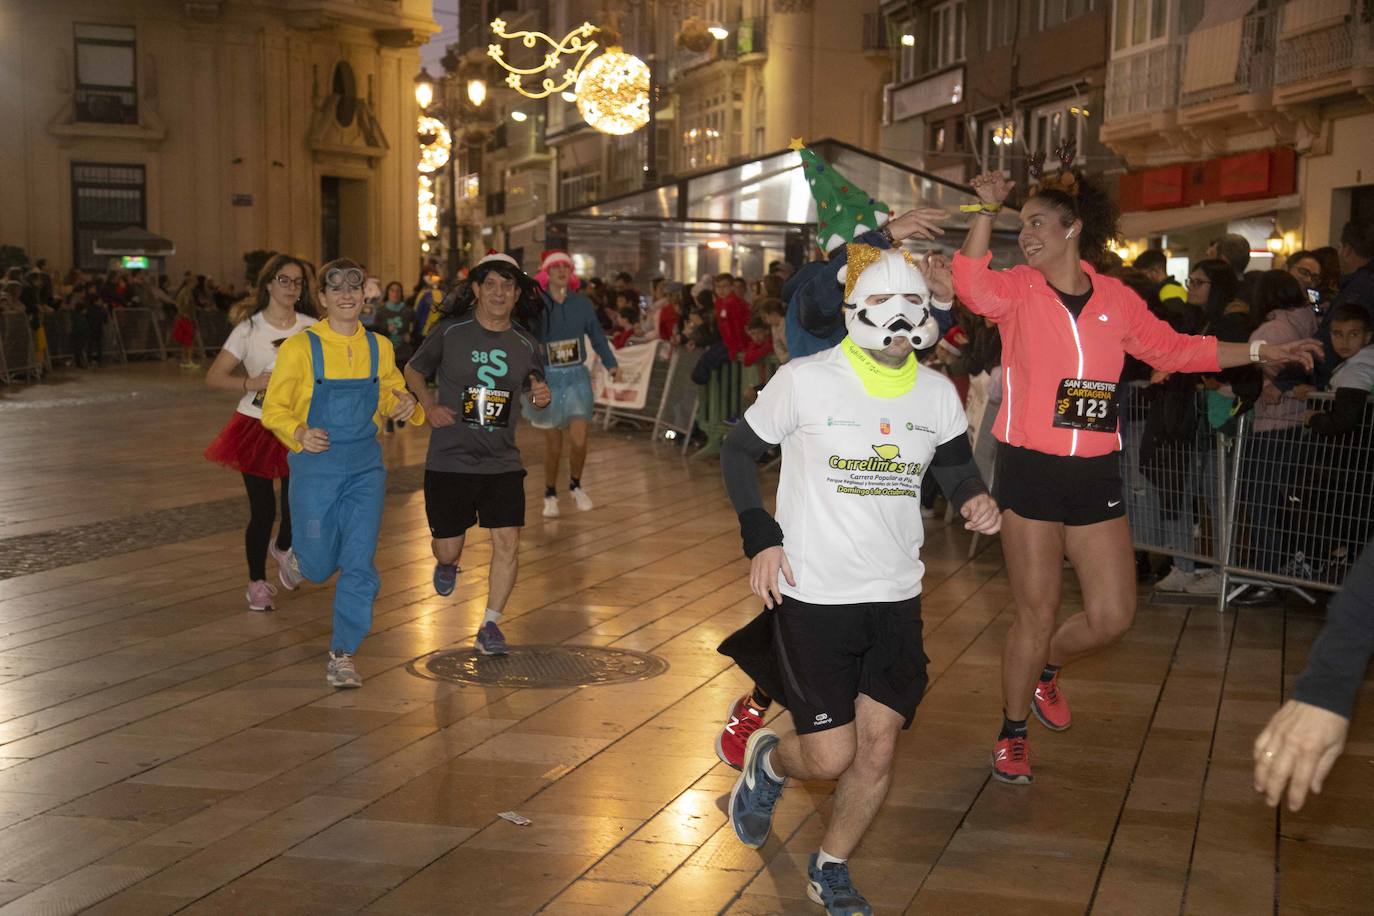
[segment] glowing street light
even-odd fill
[[[477,78],[467,80],[466,88],[468,100],[475,107],[481,108],[487,96],[487,85],[485,80]]]
[[[434,83],[432,77],[423,68],[415,81],[415,96],[418,106],[423,110],[427,109],[433,101],[434,95]]]

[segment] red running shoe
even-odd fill
[[[1058,732],[1068,729],[1072,723],[1069,707],[1058,685],[1058,671],[1050,681],[1037,680],[1032,706],[1036,718],[1048,729]]]
[[[998,739],[995,745],[993,760],[993,777],[1010,784],[1029,784],[1034,781],[1029,760],[1028,739],[1020,737]]]
[[[728,719],[716,740],[716,752],[720,760],[738,770],[742,769],[746,746],[750,737],[763,723],[764,712],[754,707],[751,702],[752,696],[747,694],[732,704]]]

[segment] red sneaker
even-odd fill
[[[993,777],[1001,781],[1012,784],[1029,784],[1034,781],[1029,760],[1028,738],[1013,737],[998,740],[995,745],[993,760]]]
[[[1056,732],[1068,729],[1071,724],[1071,715],[1067,702],[1059,688],[1058,681],[1058,672],[1049,681],[1037,680],[1032,706],[1035,716],[1047,728]]]
[[[750,694],[737,699],[732,706],[726,723],[716,740],[716,751],[719,759],[737,770],[742,769],[746,746],[750,737],[763,723],[764,712],[752,706]]]

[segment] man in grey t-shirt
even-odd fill
[[[487,609],[476,639],[477,650],[488,655],[506,654],[507,645],[498,623],[516,579],[519,533],[524,524],[524,470],[515,439],[522,392],[528,392],[535,407],[546,406],[550,399],[538,346],[533,336],[513,324],[512,315],[518,304],[529,305],[532,282],[508,255],[492,254],[483,259],[471,272],[469,291],[459,300],[454,316],[441,321],[426,338],[404,369],[408,385],[420,397],[431,431],[424,483],[426,510],[436,562],[433,582],[437,593],[445,597],[453,592],[467,529],[475,523],[489,530],[492,543]],[[439,387],[437,399],[424,380],[433,374]]]

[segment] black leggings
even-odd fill
[[[246,474],[242,477],[248,494],[251,514],[245,533],[245,549],[251,581],[266,580],[266,560],[276,514],[276,499],[272,479]],[[289,504],[289,477],[282,477],[280,483],[281,523],[277,531],[276,545],[279,550],[288,550],[292,544]]]

